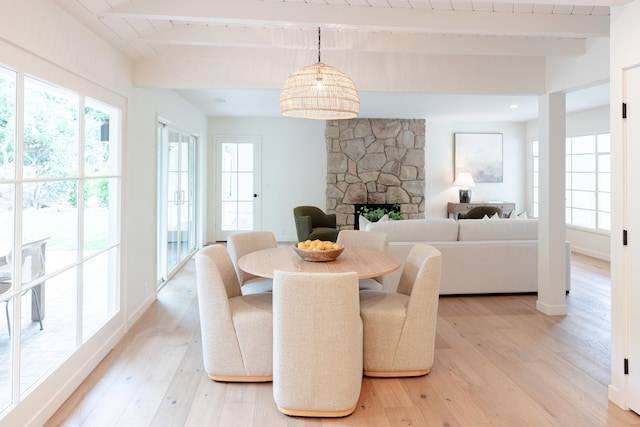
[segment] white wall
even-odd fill
[[[426,194],[425,218],[442,218],[447,216],[446,210],[448,202],[459,202],[458,188],[453,186],[454,178],[454,136],[456,132],[503,133],[503,183],[477,183],[472,190],[472,202],[478,202],[496,200],[516,203],[516,211],[521,212],[525,210],[525,177],[526,147],[525,138],[526,126],[522,123],[496,122],[466,122],[434,121],[427,119],[426,123],[425,164]]]
[[[326,210],[326,176],[327,160],[325,136],[326,121],[320,120],[309,120],[282,117],[282,118],[209,118],[208,199],[215,201],[215,190],[218,179],[214,142],[215,135],[259,135],[262,140],[262,184],[260,201],[262,205],[262,230],[273,231],[278,241],[296,241],[297,238],[293,216],[293,207],[300,205],[314,205]],[[215,206],[210,203],[207,236],[209,242],[216,241],[214,216],[216,211]]]
[[[15,1],[11,0],[0,0],[0,7],[5,13],[0,13],[0,38],[25,51],[35,53],[30,57],[28,66],[47,72],[47,78],[58,81],[72,79],[77,84],[82,84],[76,76],[81,76],[112,91],[120,93],[130,86],[132,67],[131,62],[101,39],[50,1],[32,0]],[[0,63],[12,58],[2,55]],[[72,69],[74,75],[70,75],[63,70]]]
[[[567,137],[610,133],[609,106],[575,113],[567,114],[566,119],[566,133]],[[566,239],[570,241],[573,251],[605,260],[610,260],[610,240],[609,233],[568,226],[566,230]],[[527,166],[528,182],[526,191],[527,205],[531,205],[532,194],[531,173],[531,142],[538,139],[538,121],[527,122]]]
[[[125,260],[128,266],[126,270],[127,318],[135,321],[155,298],[157,273],[156,265],[157,219],[157,119],[162,118],[201,137],[202,144],[206,142],[207,126],[206,117],[173,91],[152,89],[132,89],[129,97],[128,127],[123,144],[125,155],[125,171],[124,238],[123,245],[126,252]]]

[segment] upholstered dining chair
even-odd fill
[[[426,375],[433,366],[442,254],[431,245],[417,244],[409,251],[396,292],[365,290],[360,292],[360,311],[363,323],[363,366],[365,375],[376,377],[402,377]]]
[[[336,214],[327,214],[319,208],[314,206],[297,206],[293,211],[297,234],[298,241],[314,240],[316,239],[335,242],[338,234]]]
[[[500,207],[485,205],[487,206],[476,206],[472,208],[466,213],[458,215],[458,219],[482,219],[485,215],[490,218],[497,214],[501,219],[502,215],[502,211]]]
[[[42,241],[38,241],[33,243],[22,245],[22,257],[21,261],[23,277],[21,282],[26,283],[41,277],[45,274],[45,261],[43,252],[44,248]],[[6,292],[11,288],[14,275],[13,266],[13,253],[11,250],[6,256],[6,264],[0,267],[0,295]],[[39,298],[35,288],[33,287],[25,290],[20,294],[23,296],[31,289],[33,298],[36,308],[38,321],[40,326],[40,330],[43,330],[42,317]],[[5,306],[7,325],[10,336],[11,330],[9,310],[9,304],[10,300],[7,300]]]
[[[232,234],[228,237],[227,248],[232,259],[241,287],[242,294],[245,295],[262,292],[271,292],[273,283],[272,279],[255,276],[242,270],[238,266],[238,260],[245,254],[259,250],[277,247],[277,243],[274,234],[269,231],[255,231]]]
[[[341,230],[338,234],[337,243],[345,247],[349,246],[354,247],[363,247],[383,252],[387,252],[388,246],[388,234],[383,232],[355,230]],[[359,289],[382,290],[382,277],[375,277],[377,278],[365,279],[359,279]]]
[[[202,341],[204,367],[210,378],[217,381],[240,382],[263,382],[272,380],[273,361],[272,293],[260,293],[248,295],[242,295],[239,282],[229,254],[224,246],[215,244],[202,249],[195,255],[197,289]]]
[[[359,313],[357,273],[353,272],[339,273],[315,273],[287,272],[276,270],[274,274],[273,301],[274,317],[273,396],[278,410],[286,415],[313,417],[340,417],[350,415],[355,409],[360,395],[362,379],[362,323]]]

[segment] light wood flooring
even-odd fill
[[[358,408],[351,416],[339,419],[292,418],[278,413],[273,401],[271,384],[230,384],[210,381],[203,370],[193,260],[165,287],[152,307],[50,420],[47,426],[301,426],[484,426],[580,426],[640,426],[640,416],[620,409],[607,400],[607,388],[610,378],[610,313],[608,263],[573,255],[572,290],[568,297],[568,316],[548,317],[535,310],[536,295],[446,297],[440,298],[435,363],[430,375],[408,379],[364,379]]]

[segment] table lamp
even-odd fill
[[[464,172],[465,173],[460,173],[454,183],[454,185],[460,187],[459,194],[460,203],[471,203],[471,194],[472,192],[470,188],[475,186],[475,183],[470,173]]]

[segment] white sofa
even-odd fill
[[[538,291],[538,221],[534,219],[504,219],[464,220],[456,221],[452,219],[415,219],[409,220],[376,222],[367,225],[366,230],[386,232],[389,236],[389,252],[404,261],[413,245],[417,243],[427,243],[436,247],[442,252],[442,273],[440,295],[456,294],[532,293]],[[401,269],[384,277],[383,286],[385,290],[395,290],[400,276]],[[567,266],[566,287],[570,290],[570,243],[566,243]]]

